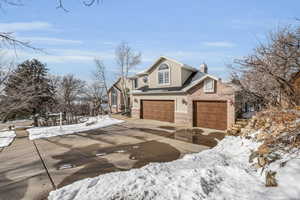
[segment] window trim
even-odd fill
[[[160,85],[170,85],[171,83],[171,73],[170,69],[171,69],[169,64],[165,63],[161,63],[158,68],[157,73],[157,84]],[[163,83],[160,83],[159,80],[159,74],[162,73],[163,79]],[[168,81],[169,82],[165,83],[165,75],[167,71],[168,73]],[[167,69],[159,69],[161,65],[165,65],[169,68]]]
[[[206,79],[204,80],[204,84],[203,88],[205,93],[215,93],[215,80],[208,78],[210,79]],[[210,89],[205,88],[207,87],[207,86],[210,82],[211,80],[212,82],[212,88]]]

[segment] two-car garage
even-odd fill
[[[192,112],[193,126],[196,127],[208,128],[220,130],[227,130],[227,101],[193,101],[193,107]],[[157,120],[159,121],[174,122],[175,116],[175,100],[141,100],[140,118],[145,119]]]

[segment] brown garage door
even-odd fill
[[[227,106],[226,102],[216,101],[195,101],[194,104],[194,109],[193,113],[194,117],[194,126],[214,129],[223,130],[227,129]]]
[[[141,118],[144,119],[149,119],[163,121],[170,122],[174,122],[174,101],[156,100],[142,100],[141,103]]]

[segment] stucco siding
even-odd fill
[[[148,76],[146,75],[142,75],[144,76],[139,76],[138,79],[138,88],[143,87],[149,83],[145,83],[143,79],[144,79],[144,77]]]
[[[149,83],[149,87],[152,88],[171,87],[179,87],[182,85],[181,74],[181,66],[177,63],[169,60],[163,59],[163,60],[157,63],[152,69],[149,73],[148,79]],[[170,69],[170,84],[166,85],[162,85],[158,84],[158,66],[163,63],[165,63],[169,65]]]
[[[181,68],[181,84],[185,84],[183,83],[189,78],[192,73],[191,71],[183,68]]]
[[[133,109],[140,109],[141,101],[142,100],[174,100],[175,102],[175,112],[181,112],[186,113],[187,111],[187,101],[185,96],[183,95],[164,95],[158,94],[156,95],[134,95],[133,98]]]

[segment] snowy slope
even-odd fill
[[[13,131],[3,131],[5,132],[0,132],[0,149],[1,147],[5,147],[9,145],[10,145],[16,136],[15,132]]]
[[[133,199],[140,200],[156,199],[154,200],[205,199],[228,199],[232,200],[263,199],[267,200],[272,199],[299,199],[300,195],[300,161],[296,159],[287,163],[286,167],[279,170],[277,175],[279,184],[279,187],[273,188],[268,188],[264,186],[265,182],[264,177],[260,173],[250,166],[249,161],[250,149],[256,149],[258,144],[245,139],[228,136],[218,144],[215,148],[195,154],[186,155],[184,158],[168,163],[152,163],[140,169],[135,169],[125,172],[118,172],[102,175],[95,178],[90,178],[79,181],[50,193],[49,200],[116,200],[129,200]]]
[[[70,134],[82,132],[100,128],[124,122],[124,121],[111,118],[107,116],[101,117],[103,118],[93,117],[89,118],[87,122],[78,124],[70,125],[63,125],[61,130],[59,126],[36,128],[26,129],[29,133],[29,139],[32,140],[42,138],[54,137],[54,136]],[[90,125],[86,125],[90,123],[94,123]]]

